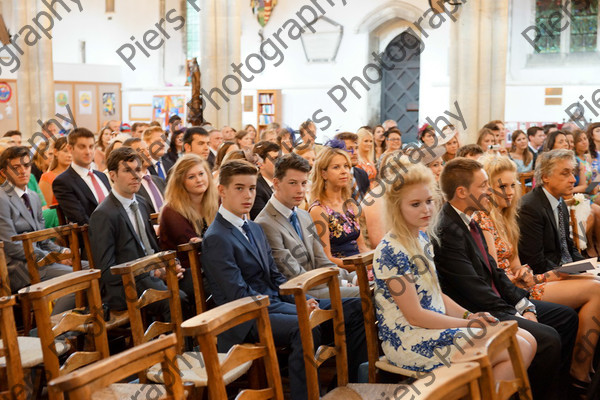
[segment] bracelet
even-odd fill
[[[468,311],[464,311],[466,312],[464,313],[462,318],[464,319],[468,319],[468,318],[472,313],[467,310]]]

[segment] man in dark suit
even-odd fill
[[[220,131],[214,127],[210,126],[205,128],[209,135],[209,154],[207,158],[207,162],[209,163],[211,170],[215,168],[214,167],[216,160],[217,153],[220,147],[223,142],[223,137]]]
[[[542,127],[535,126],[531,126],[531,127],[527,129],[527,135],[529,144],[528,147],[529,151],[533,154],[533,166],[535,167],[538,155],[542,149],[544,142],[546,138],[546,135]]]
[[[273,191],[274,163],[280,155],[280,146],[275,143],[264,141],[256,143],[253,150],[262,160],[256,186],[256,196],[253,207],[250,212],[250,217],[253,221],[263,209],[271,197]]]
[[[110,309],[125,310],[127,306],[124,290],[120,276],[111,274],[110,267],[138,259],[158,252],[159,248],[149,216],[148,206],[143,198],[136,196],[141,183],[141,169],[142,161],[133,148],[123,147],[111,152],[107,161],[107,168],[114,185],[112,191],[91,216],[89,229],[91,246],[96,267],[102,270],[101,279],[104,302],[108,304]],[[139,297],[146,289],[167,290],[166,285],[162,279],[165,271],[157,270],[152,273],[144,273],[136,276],[136,286]],[[170,319],[169,305],[167,299],[148,306],[151,312],[162,317],[167,321]],[[182,308],[186,303],[186,295],[180,291],[182,298]],[[180,280],[183,275],[181,268],[177,273]]]
[[[128,138],[123,144],[123,146],[130,147],[135,150],[140,155],[142,162],[141,169],[142,183],[137,194],[145,199],[149,207],[149,213],[159,213],[164,203],[164,194],[166,187],[165,181],[157,176],[149,174],[148,168],[151,166],[151,161],[147,144],[142,140],[138,138]]]
[[[72,164],[66,171],[56,177],[52,185],[54,194],[67,220],[80,225],[88,224],[90,216],[95,209],[106,197],[110,191],[110,184],[106,175],[99,171],[91,169],[94,155],[95,143],[94,133],[85,128],[77,128],[68,134],[68,148],[72,155]]]
[[[562,264],[580,260],[584,258],[576,249],[570,235],[569,212],[563,198],[572,194],[575,181],[574,175],[576,163],[573,152],[569,150],[558,149],[543,153],[539,156],[535,171],[536,187],[521,199],[518,222],[520,230],[519,255],[522,263],[529,265],[536,274],[542,274],[557,268]]]
[[[221,166],[219,175],[220,183],[218,188],[222,203],[216,218],[205,233],[203,241],[202,262],[216,304],[221,305],[247,296],[268,295],[270,299],[270,305],[268,309],[275,345],[290,346],[291,352],[288,358],[291,398],[295,400],[307,399],[306,378],[302,346],[299,332],[297,312],[292,297],[279,295],[279,286],[287,280],[278,270],[272,257],[270,248],[264,233],[259,225],[245,218],[252,206],[255,194],[257,168],[248,162],[235,160]],[[356,380],[358,365],[366,360],[366,348],[360,299],[343,299],[349,363],[348,370],[351,382]],[[225,351],[235,344],[256,340],[256,329],[252,322],[247,322],[221,334],[219,338],[219,350]],[[315,347],[331,341],[333,327],[324,325],[313,328]],[[318,308],[330,308],[330,301],[311,298],[307,300],[311,311]]]
[[[31,280],[27,266],[27,261],[22,242],[14,242],[10,239],[16,235],[44,229],[44,223],[41,203],[37,194],[27,188],[31,173],[30,152],[25,146],[7,148],[0,156],[0,174],[5,180],[0,191],[0,241],[4,242],[4,247],[9,276],[11,293],[15,293],[22,288],[31,284]],[[72,272],[72,267],[66,264],[52,263],[38,269],[39,277],[43,281],[58,277]],[[67,252],[71,250],[56,245],[51,239],[41,241],[33,244],[36,259],[40,259],[52,252]],[[58,299],[53,310],[54,313],[62,312],[73,308],[75,304],[73,295],[62,297]]]
[[[489,207],[489,187],[487,175],[478,161],[457,157],[446,165],[440,177],[440,186],[448,201],[442,209],[437,231],[440,240],[434,242],[434,258],[443,291],[460,305],[472,312],[488,311],[500,320],[516,320],[519,326],[532,334],[537,342],[537,353],[528,371],[531,381],[534,397],[547,399],[553,397],[552,385],[560,370],[567,377],[578,324],[578,317],[574,310],[566,306],[528,299],[528,292],[513,285],[488,252],[485,239],[478,225],[472,218],[472,213]]]
[[[167,137],[161,127],[153,126],[145,130],[143,134],[143,139],[148,146],[151,162],[152,165],[148,167],[150,174],[157,176],[166,181],[168,171],[174,164],[170,158],[165,156],[167,145],[166,143]]]
[[[370,187],[370,183],[367,172],[362,169],[357,167],[358,163],[358,135],[351,132],[342,132],[335,136],[336,139],[341,140],[345,143],[345,150],[349,153],[352,165],[353,183],[353,187],[352,196],[354,200],[359,201],[365,196]]]

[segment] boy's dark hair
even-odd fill
[[[192,143],[195,135],[199,135],[208,137],[209,135],[207,131],[203,128],[202,127],[194,126],[195,127],[188,128],[185,132],[183,136],[183,145],[187,144],[191,146]],[[179,130],[174,133],[178,135]]]
[[[122,162],[129,162],[134,161],[138,162],[141,167],[142,163],[142,160],[138,153],[131,147],[124,146],[114,150],[110,153],[106,163],[108,171],[118,171],[119,165]]]
[[[20,131],[16,130],[9,130],[2,136],[5,137],[10,137],[18,135],[18,136],[22,137],[22,133]]]
[[[75,129],[68,134],[68,144],[72,146],[74,146],[79,138],[90,138],[95,139],[94,135],[91,131],[86,128],[80,127],[82,128],[79,128]]]
[[[280,180],[284,178],[288,170],[297,170],[301,172],[306,173],[310,172],[311,168],[307,160],[298,155],[294,153],[289,153],[277,159],[275,163],[274,172],[274,178],[278,179]]]
[[[17,158],[23,158],[26,156],[30,157],[30,163],[31,161],[31,156],[30,152],[28,148],[24,146],[15,146],[5,149],[0,155],[0,170],[5,170],[8,166],[10,160]]]
[[[348,132],[343,132],[336,134],[334,138],[342,141],[349,140],[356,142],[358,141],[358,136],[356,133]]]
[[[135,143],[141,142],[142,140],[141,138],[133,137],[127,139],[123,142],[123,146],[126,147],[133,147],[131,146]]]
[[[440,187],[445,196],[448,201],[452,200],[458,187],[464,187],[468,188],[472,184],[474,173],[479,170],[483,169],[483,165],[477,161],[467,158],[459,158],[457,157],[446,164],[440,176]]]
[[[174,115],[170,117],[168,121],[169,124],[172,124],[177,121],[182,121],[182,119],[181,117],[177,115]]]
[[[266,160],[268,153],[273,152],[280,152],[281,148],[278,144],[268,141],[261,141],[256,143],[253,148],[253,152],[259,156],[262,160]]]
[[[526,132],[527,132],[527,136],[528,138],[536,135],[538,131],[542,131],[545,130],[541,127],[537,126],[532,126],[528,128]]]
[[[233,177],[239,175],[252,175],[257,176],[258,172],[258,168],[249,162],[244,160],[234,160],[223,163],[219,169],[219,184],[225,186],[229,185]]]
[[[456,157],[463,157],[472,156],[483,155],[484,153],[483,149],[477,144],[469,144],[459,148],[456,154]]]

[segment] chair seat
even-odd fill
[[[204,360],[201,352],[187,352],[182,355],[178,355],[177,361],[183,382],[191,382],[197,387],[203,387],[207,386],[207,375]],[[224,381],[226,386],[246,373],[253,362],[246,362],[231,370],[224,375]],[[161,365],[157,364],[147,370],[147,378],[154,382],[163,383]],[[219,360],[222,364],[227,355],[224,353],[219,353]]]
[[[122,383],[118,384],[113,384],[107,387],[93,393],[91,400],[111,400],[134,399],[159,399],[166,395],[166,391],[164,385],[154,384],[133,384]]]
[[[375,363],[376,368],[392,373],[408,377],[418,378],[419,376],[418,372],[396,366],[390,363],[384,355],[380,357],[379,361]]]
[[[43,358],[41,342],[38,337],[18,336],[18,343],[22,367],[25,368],[31,368],[39,365],[43,363]],[[69,345],[62,341],[55,341],[56,350],[58,355],[62,355],[69,350]],[[0,367],[6,367],[6,362],[5,357],[0,357]],[[0,347],[2,347],[2,340],[0,340]]]
[[[396,399],[398,394],[402,394],[402,391],[398,389],[406,385],[392,384],[349,384],[344,387],[339,387],[327,393],[321,400],[357,400],[388,399]]]

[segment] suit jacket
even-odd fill
[[[68,221],[82,225],[87,224],[92,213],[99,204],[91,190],[85,182],[72,167],[70,167],[54,179],[52,186],[55,197],[65,216]],[[112,190],[108,179],[104,173],[94,170],[97,180],[106,187],[108,192]]]
[[[209,154],[207,158],[207,161],[210,167],[211,171],[214,169],[214,165],[215,165],[216,158],[215,154],[212,153],[212,151],[209,151]]]
[[[120,202],[111,192],[92,214],[90,219],[89,232],[92,252],[96,268],[101,269],[101,280],[104,301],[108,303],[111,309],[120,310],[126,309],[126,301],[121,276],[111,274],[110,267],[135,260],[145,256],[142,244],[125,210]],[[160,251],[157,242],[150,218],[146,201],[142,197],[136,196],[140,211],[151,246],[156,251]],[[147,272],[136,277],[136,282],[155,279],[150,277]]]
[[[161,210],[155,210],[152,201],[152,195],[145,189],[144,185],[140,185],[140,188],[137,195],[143,197],[146,201],[148,205],[150,213],[156,213]],[[159,177],[154,175],[150,175],[152,180],[161,194],[164,196],[166,185],[164,180]]]
[[[247,221],[259,249],[254,248],[241,232],[218,213],[215,219],[206,232],[202,244],[202,265],[212,291],[214,300],[218,306],[248,296],[269,295],[271,304],[282,301],[293,303],[293,299],[289,296],[279,296],[279,286],[287,280],[278,270],[271,254],[271,250],[261,226],[251,221]],[[227,349],[237,343],[242,343],[253,325],[250,321],[229,330],[218,337],[220,349]]]
[[[520,261],[524,264],[528,264],[536,274],[544,273],[561,266],[561,252],[559,231],[553,211],[542,187],[538,186],[522,197],[520,205],[518,222],[520,227],[519,250]],[[566,231],[567,246],[574,261],[582,260],[583,256],[576,250],[570,235],[570,218],[567,206],[562,201],[564,219],[563,220]]]
[[[488,252],[486,243],[480,228],[477,228],[486,251],[485,255],[481,253],[467,226],[459,215],[448,202],[442,207],[438,229],[439,240],[434,242],[434,259],[443,291],[455,301],[468,310],[474,312],[484,311],[510,314],[514,315],[516,311],[515,306],[522,298],[527,297],[527,291],[516,287],[508,278],[502,269],[498,268],[494,259]],[[495,294],[492,288],[492,280],[499,293],[500,297]],[[485,258],[487,258],[491,271],[485,263]]]
[[[0,191],[0,241],[4,242],[5,257],[8,267],[11,290],[15,291],[30,284],[30,279],[27,267],[27,263],[22,242],[14,242],[10,239],[15,235],[45,229],[45,224],[42,215],[41,203],[37,193],[30,191],[28,192],[33,213],[31,214],[23,201],[14,190],[13,186],[5,182]],[[60,251],[64,249],[48,239],[34,244],[34,252],[38,260],[53,251]],[[40,279],[44,278],[49,266],[39,269]]]
[[[370,187],[370,183],[368,173],[362,169],[357,167],[353,167],[353,174],[356,181],[361,198],[365,196],[368,191]]]
[[[174,163],[170,158],[169,156],[168,158],[166,153],[161,157],[160,161],[165,173],[165,180],[166,180],[169,170],[173,167]],[[159,177],[159,176],[158,172],[154,166],[155,165],[148,166],[148,170],[151,175]]]
[[[263,209],[271,197],[273,192],[271,188],[265,179],[259,174],[257,179],[256,190],[256,195],[254,203],[252,208],[250,212],[250,217],[253,221]]]

